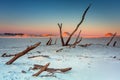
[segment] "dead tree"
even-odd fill
[[[80,21],[74,30],[70,35],[67,40],[65,44],[62,36],[62,29],[61,31],[62,27],[62,23],[61,26],[58,22],[58,24],[60,31],[60,36],[62,44],[62,46],[68,46],[71,39],[74,34],[78,29],[80,25],[81,25],[85,18],[87,12],[91,6],[91,3],[86,9],[83,14],[82,17],[81,21]]]
[[[60,32],[60,37],[62,45],[62,46],[66,46],[65,45],[62,33],[62,23],[60,24],[58,23],[59,28]]]
[[[15,60],[24,55],[30,51],[35,48],[41,44],[41,42],[39,42],[31,46],[28,46],[24,51],[20,52],[17,54],[15,54],[15,56],[7,62],[5,63],[8,65],[12,64]]]
[[[50,63],[47,63],[45,66],[41,67],[40,71],[39,71],[36,73],[31,76],[37,76],[43,72],[44,70],[45,72]]]
[[[70,67],[66,68],[59,69],[51,68],[47,68],[46,71],[51,73],[60,72],[66,72],[72,69],[73,68]],[[35,64],[33,68],[31,69],[33,70],[40,69],[45,66],[41,65]]]
[[[112,41],[116,35],[118,33],[113,33],[115,34],[111,37],[110,41],[105,45],[109,46],[109,45]]]
[[[81,42],[82,38],[82,37],[79,39],[81,33],[81,29],[79,33],[78,35],[78,37],[77,35],[75,42],[70,46],[74,47]]]
[[[46,44],[47,45],[51,45],[52,43],[52,39],[51,36]]]
[[[113,47],[115,47],[117,42],[116,40],[113,45]]]

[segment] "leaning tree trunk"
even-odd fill
[[[117,42],[116,40],[113,45],[113,47],[115,47]]]
[[[5,63],[8,65],[12,64],[15,60],[24,55],[33,49],[40,45],[41,42],[39,42],[35,44],[26,48],[25,50],[17,54],[15,54],[15,55],[12,59]]]
[[[72,32],[67,40],[65,45],[67,46],[68,45],[70,40],[71,40],[71,38],[78,29],[80,25],[81,25],[85,18],[87,12],[91,6],[91,3],[84,12],[82,16],[82,18],[80,22],[78,24],[74,31]]]
[[[116,35],[118,33],[113,33],[115,34],[111,37],[110,41],[105,45],[109,46],[109,45],[112,41]]]
[[[75,44],[79,42],[80,40],[79,39],[81,32],[81,31],[80,29],[78,36],[76,38],[75,42],[72,44]]]

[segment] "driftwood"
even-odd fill
[[[60,24],[58,23],[59,28],[60,32],[60,37],[62,45],[62,46],[66,46],[65,45],[62,33],[62,23]]]
[[[112,41],[116,35],[118,33],[113,33],[115,34],[111,37],[110,41],[105,45],[109,46],[109,45]]]
[[[46,71],[51,73],[58,72],[66,72],[72,69],[71,67],[67,68],[59,69],[51,68],[47,68]],[[41,65],[35,64],[33,68],[31,69],[33,70],[40,69],[45,66]]]
[[[67,40],[66,44],[64,45],[68,45],[71,38],[78,29],[80,25],[81,25],[85,18],[85,16],[87,12],[91,6],[91,3],[84,12],[82,16],[82,19],[81,20],[78,24],[74,31],[72,32]]]
[[[117,42],[116,40],[113,45],[113,47],[115,47]]]
[[[47,66],[48,67],[50,63],[47,63],[45,66],[41,67],[40,71],[39,71],[36,73],[31,76],[37,76],[42,73],[42,72],[47,70]]]
[[[86,47],[91,46],[93,44],[85,44],[81,45],[79,45],[77,46]]]
[[[82,17],[81,21],[80,21],[74,30],[70,35],[67,40],[66,43],[64,42],[62,34],[62,22],[60,26],[59,22],[58,24],[60,32],[60,35],[62,46],[68,46],[71,39],[74,34],[78,29],[80,25],[81,25],[85,18],[87,12],[91,6],[91,3],[86,9],[83,14]]]
[[[24,55],[30,51],[35,48],[41,44],[41,42],[39,42],[31,46],[29,46],[24,50],[23,51],[18,53],[19,54],[15,54],[15,56],[7,62],[5,63],[8,65],[12,64],[15,60]]]
[[[75,48],[77,44],[78,44],[82,41],[82,37],[79,39],[81,32],[81,31],[80,29],[78,36],[76,38],[75,42],[71,45],[69,46]]]
[[[63,48],[60,49],[55,51],[58,52],[59,52],[63,50]]]
[[[47,55],[37,55],[35,56],[31,56],[27,58],[30,58],[41,57],[51,58]]]
[[[8,57],[15,56],[15,54],[9,54],[5,53],[0,56],[2,57]]]
[[[81,31],[80,29],[78,36],[77,36],[75,41],[74,43],[75,45],[78,41],[79,43],[79,39],[81,32]]]
[[[47,45],[51,45],[52,43],[52,39],[51,36],[46,44]]]

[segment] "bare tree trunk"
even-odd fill
[[[115,34],[111,37],[110,41],[105,45],[109,46],[109,45],[112,41],[116,35],[118,33],[113,33]]]
[[[47,45],[51,45],[52,41],[51,36],[46,44]]]
[[[78,36],[76,38],[75,42],[72,44],[75,44],[79,42],[78,40],[80,36],[81,32],[81,31],[80,29]]]
[[[26,48],[24,51],[20,52],[17,54],[15,54],[15,55],[12,59],[5,63],[8,65],[12,64],[15,60],[24,55],[33,49],[40,45],[41,42],[39,42],[35,44]]]
[[[116,40],[113,45],[113,47],[115,47],[117,42]]]
[[[91,6],[91,3],[84,12],[82,16],[82,19],[81,20],[78,24],[74,31],[72,32],[67,40],[65,45],[67,46],[68,45],[70,40],[71,40],[71,38],[78,29],[80,25],[81,25],[84,20],[85,16],[87,12]]]
[[[76,38],[75,42],[68,47],[72,47],[75,48],[75,46],[81,42],[82,38],[82,37],[79,39],[81,33],[81,29],[79,32],[79,33]]]
[[[82,36],[79,41],[75,42],[72,46],[74,49],[78,43],[79,44],[82,40]]]
[[[37,76],[43,72],[44,70],[45,72],[48,67],[50,63],[47,63],[45,66],[41,67],[40,71],[39,71],[36,73],[31,76]]]
[[[72,69],[73,68],[70,67],[66,68],[59,69],[51,68],[47,68],[46,71],[51,73],[58,72],[66,72]],[[31,69],[33,70],[40,69],[45,66],[41,65],[35,64],[33,68]]]
[[[62,23],[60,24],[58,23],[59,28],[60,32],[60,35],[62,46],[65,46],[64,40],[62,34]]]

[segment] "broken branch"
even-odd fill
[[[70,67],[66,68],[59,69],[51,68],[47,68],[46,71],[51,73],[58,72],[66,72],[72,69],[73,68]],[[40,69],[45,66],[41,65],[35,64],[33,68],[31,69],[33,70]]]
[[[40,45],[41,42],[39,42],[31,46],[28,46],[24,51],[20,52],[17,54],[15,54],[15,56],[7,62],[5,63],[8,65],[12,64],[15,60],[24,55],[33,49]]]
[[[37,76],[43,72],[44,70],[45,72],[50,63],[47,63],[45,66],[41,67],[40,71],[39,71],[36,73],[31,76]]]
[[[116,35],[118,33],[113,33],[115,34],[111,37],[110,41],[105,45],[109,46],[109,45],[112,41]]]

